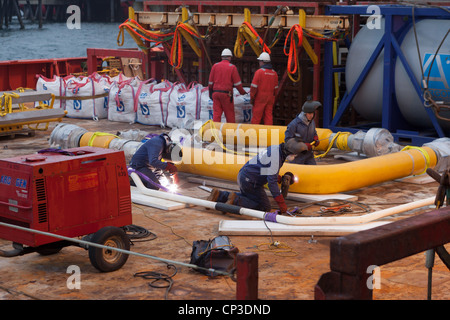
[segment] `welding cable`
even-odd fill
[[[132,224],[133,225],[128,225],[124,227],[123,228],[130,240],[131,244],[133,244],[133,242],[142,242],[149,241],[153,240],[157,238],[156,234],[155,234],[151,232],[147,229],[143,227]],[[137,239],[139,240],[134,240]]]
[[[285,40],[284,48],[283,49],[284,53],[288,58],[287,70],[289,78],[294,82],[298,82],[301,76],[300,73],[299,58],[299,54],[298,50],[301,46],[303,41],[303,29],[299,24],[295,24],[295,25],[291,27]],[[297,73],[298,77],[294,79],[293,74]],[[286,51],[289,42],[289,52]]]
[[[172,278],[177,274],[177,269],[174,265],[170,264],[167,264],[167,268],[169,269],[173,268],[174,270],[173,274],[169,275],[167,275],[163,273],[151,271],[146,271],[138,272],[134,274],[134,277],[141,277],[145,279],[148,279],[153,280],[148,284],[150,287],[157,288],[166,288],[165,297],[166,301],[168,297],[168,295],[172,287],[174,282]],[[166,283],[161,285],[160,285],[159,282],[161,282]]]

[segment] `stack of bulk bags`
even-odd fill
[[[249,94],[243,95],[240,94],[237,89],[233,88],[233,94],[235,115],[235,119],[236,123],[250,123],[252,114],[252,106]],[[208,87],[202,88],[201,97],[201,105],[200,120],[204,121],[213,120],[213,100],[209,96],[209,91]],[[224,113],[222,113],[221,122],[226,122],[226,118]],[[249,92],[249,88],[244,88],[245,92]]]
[[[56,75],[51,79],[45,77],[41,75],[37,75],[36,92],[50,93],[57,97],[63,97],[65,94],[65,79],[62,77]],[[55,98],[53,108],[59,108],[64,109],[65,104],[65,100]],[[41,101],[50,106],[51,101]]]
[[[175,84],[171,90],[169,95],[169,99],[167,107],[166,126],[173,128],[184,128],[186,124],[191,123],[192,121],[200,118],[201,104],[201,93],[203,86],[194,82],[187,87],[183,84]]]
[[[166,122],[165,118],[170,92],[174,85],[169,81],[163,81],[159,83],[154,83],[142,82],[136,94],[135,107],[137,115],[136,122],[146,125],[156,125],[164,128]]]
[[[136,122],[136,114],[135,103],[136,93],[138,89],[142,82],[138,77],[134,77],[123,80],[113,81],[110,88],[109,92],[108,113],[108,120],[112,121],[132,123]]]
[[[108,102],[109,86],[105,82],[101,81],[95,76],[83,77],[72,77],[67,80],[66,85],[66,97],[71,98],[66,100],[66,104],[65,108],[67,112],[67,117],[97,120],[107,118],[108,114]]]

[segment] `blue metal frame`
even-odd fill
[[[411,18],[413,13],[415,18],[437,17],[450,18],[450,13],[438,8],[415,7],[413,12],[412,6],[388,5],[379,5],[380,13],[385,19],[385,33],[373,52],[370,58],[358,78],[351,91],[345,94],[339,105],[335,115],[333,117],[333,73],[342,72],[344,68],[335,68],[333,64],[332,42],[325,42],[324,61],[324,102],[323,127],[336,131],[347,131],[354,132],[365,129],[354,127],[350,128],[337,126],[361,85],[364,81],[380,52],[384,49],[382,116],[382,123],[375,124],[390,131],[396,141],[406,141],[414,145],[420,145],[445,135],[431,108],[425,108],[435,130],[434,135],[421,133],[408,125],[401,114],[394,97],[394,76],[396,56],[400,59],[419,97],[423,100],[423,92],[401,50],[398,40],[403,32],[394,29],[394,21],[397,23],[407,16]],[[325,15],[370,15],[367,10],[367,5],[331,5],[325,7]],[[401,22],[405,25],[410,22]]]

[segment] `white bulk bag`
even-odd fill
[[[137,78],[132,78],[122,81],[114,81],[111,86],[109,91],[108,112],[108,120],[112,121],[132,123],[136,122],[136,116],[135,101],[136,93],[142,81]]]
[[[233,91],[234,99],[235,119],[236,123],[249,123],[251,122],[252,112],[252,105],[250,101],[250,96],[249,94],[241,95],[235,87]],[[249,92],[250,88],[244,88],[245,92]]]
[[[56,75],[51,79],[47,78],[42,75],[37,75],[36,91],[41,93],[50,93],[57,97],[61,97],[65,95],[65,83],[64,78]],[[60,108],[64,110],[65,100],[55,98],[53,108],[57,109]],[[52,100],[41,101],[50,106]]]
[[[66,100],[66,105],[67,117],[87,119],[91,118],[91,119],[95,120],[107,118],[108,112],[108,95],[97,98],[93,97],[104,94],[109,92],[109,88],[94,78],[96,77],[73,77],[68,80],[66,86],[66,96],[76,98]]]
[[[163,127],[165,126],[165,117],[169,95],[169,91],[172,89],[173,85],[170,81],[163,81],[157,84],[151,83],[142,83],[137,93],[135,102],[136,104],[136,122],[147,125],[157,125]]]
[[[187,122],[188,123],[199,118],[200,114],[201,92],[202,86],[193,82],[187,87],[183,84],[174,85],[170,93],[167,107],[166,126],[173,128],[183,128]]]

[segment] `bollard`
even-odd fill
[[[240,253],[237,255],[236,270],[236,300],[258,300],[258,254],[254,253]]]

